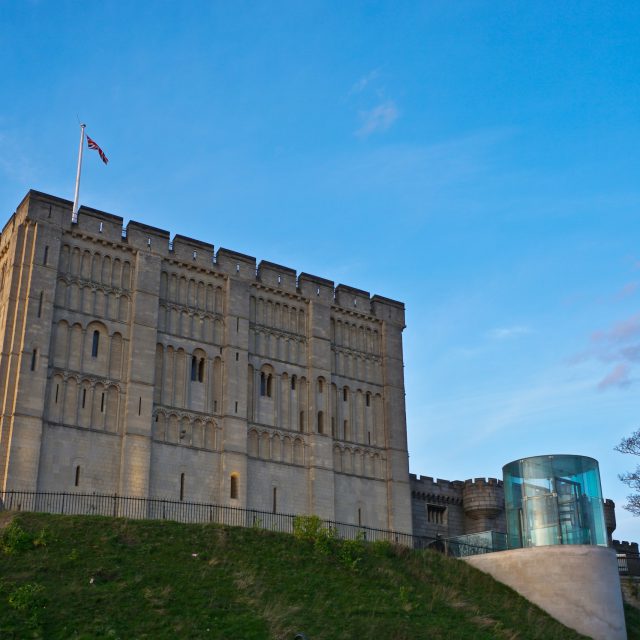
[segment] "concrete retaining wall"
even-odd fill
[[[465,559],[468,563],[507,585],[569,627],[595,640],[627,640],[621,591],[615,552],[609,548],[586,545],[559,545],[518,549],[475,556]]]

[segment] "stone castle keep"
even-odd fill
[[[201,242],[130,220],[124,229],[122,218],[82,206],[76,224],[71,221],[72,202],[30,190],[2,231],[0,238],[0,491],[16,490],[113,494],[219,504],[279,513],[312,514],[340,522],[435,537],[505,529],[502,481],[490,479],[448,482],[409,474],[405,411],[402,342],[404,304],[315,276]]]
[[[46,491],[80,491],[216,503],[284,513],[314,513],[324,518],[405,532],[412,530],[405,415],[402,346],[404,304],[366,292],[264,261],[198,241],[132,221],[123,229],[123,218],[81,207],[77,224],[71,222],[71,202],[30,190],[0,235],[0,379],[2,383],[2,419],[0,435],[0,488]]]

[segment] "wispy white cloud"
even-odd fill
[[[389,100],[378,105],[372,109],[360,112],[360,118],[362,123],[359,129],[355,132],[358,137],[367,137],[374,133],[388,130],[399,117],[399,112],[397,107],[393,101]]]
[[[594,360],[607,364],[609,369],[597,385],[598,390],[606,390],[612,388],[625,388],[632,385],[632,366],[640,361],[640,314],[636,314],[623,320],[616,322],[610,328],[596,331],[591,334],[589,346],[585,349],[568,359],[568,364],[575,365]]]
[[[615,387],[622,388],[631,385],[630,374],[630,368],[628,364],[624,363],[618,363],[597,385],[599,390],[604,390],[611,387]]]
[[[489,338],[496,340],[505,340],[532,333],[530,327],[522,325],[514,325],[516,326],[501,327],[494,329],[489,332]]]
[[[614,299],[618,301],[628,298],[634,295],[637,291],[640,283],[636,282],[630,282],[626,284],[615,294]]]
[[[362,92],[369,85],[375,80],[379,77],[379,69],[374,69],[362,77],[354,83],[349,91],[349,95],[354,95]]]

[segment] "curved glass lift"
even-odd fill
[[[594,458],[572,455],[547,455],[526,458],[509,463],[503,467],[503,471],[508,542],[510,548],[565,544],[578,544],[607,545],[603,503],[598,463]]]

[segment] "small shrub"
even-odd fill
[[[297,516],[294,518],[293,527],[294,537],[297,539],[313,541],[317,540],[322,534],[325,529],[323,522],[318,516],[314,515],[310,516]]]
[[[0,549],[7,554],[11,554],[28,549],[32,547],[32,536],[21,527],[17,522],[13,521],[3,530],[0,536]]]
[[[44,526],[39,532],[33,539],[33,547],[47,547],[52,540],[52,536],[49,530]]]
[[[19,611],[27,612],[37,608],[42,604],[42,594],[44,590],[44,586],[34,583],[26,583],[14,589],[8,599],[9,605],[13,608]]]
[[[340,543],[337,552],[338,559],[342,565],[351,570],[357,570],[358,566],[364,557],[365,547],[362,536],[358,536],[355,540],[345,540]]]
[[[376,556],[381,557],[393,557],[397,554],[396,549],[392,543],[386,540],[377,540],[371,543],[371,548]]]

